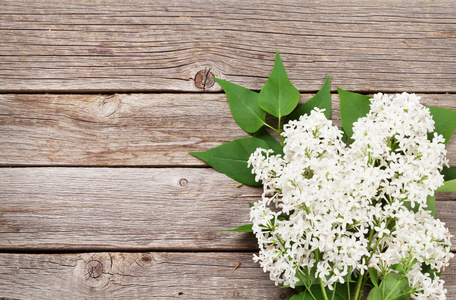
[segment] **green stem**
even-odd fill
[[[317,299],[316,298],[311,291],[309,287],[305,284],[304,284],[306,288],[309,293],[309,295],[315,300],[319,300]]]
[[[386,297],[386,299],[390,299],[389,298],[396,288],[397,288],[401,281],[404,277],[404,275],[402,275],[400,280],[398,281],[397,282],[393,288]],[[397,298],[396,296],[395,298]],[[394,299],[393,297],[392,299]]]
[[[329,300],[324,287],[322,279],[319,276],[319,281],[321,290],[324,298],[324,300]],[[319,251],[317,248],[314,252],[316,261],[318,264],[319,260]]]
[[[336,291],[337,283],[338,282],[335,282],[333,291],[332,295],[331,300],[334,300]]]
[[[282,146],[284,146],[284,140],[280,133],[279,132],[279,136],[281,141]]]
[[[282,136],[281,135],[281,117],[279,117],[278,120],[278,128],[277,132],[281,141],[282,146],[284,145],[284,141]]]
[[[369,234],[369,239],[367,248],[369,249],[372,242],[374,231],[371,227]]]
[[[274,128],[270,125],[266,123],[263,124],[278,134],[279,137],[282,145],[283,147],[284,142],[283,137],[281,135],[280,125],[279,124],[279,129],[276,129]]]
[[[350,299],[350,280],[351,278],[349,277],[351,273],[351,268],[350,266],[349,271],[347,275],[347,292],[348,298],[346,299]]]
[[[371,254],[366,262],[366,265],[368,265],[375,251],[379,244],[382,239],[383,238],[379,238],[376,243],[373,249]]]
[[[275,132],[278,133],[278,130],[274,128],[270,125],[266,123],[263,124]]]
[[[326,291],[325,289],[321,278],[319,278],[320,286],[324,299],[324,300],[328,300],[328,295],[327,297]]]
[[[398,295],[393,298],[391,298],[391,300],[399,298],[405,295],[409,295],[412,293],[406,292],[403,293]]]
[[[354,300],[356,300],[361,297],[360,293],[363,281],[364,275],[360,275],[358,278],[357,282],[356,289],[354,297]],[[369,233],[369,239],[367,248],[369,249],[373,239],[374,231],[372,228]],[[370,260],[370,259],[371,258],[367,259]],[[372,252],[371,255],[372,257]]]
[[[382,238],[378,238],[378,239],[368,259],[366,262],[366,265],[368,265],[370,261],[378,246],[382,239],[385,235],[383,235]],[[372,240],[373,232],[372,230],[372,237],[370,234],[369,239],[368,250],[369,248]],[[388,220],[385,226],[386,228],[389,225],[390,221],[391,220]]]
[[[361,298],[361,295],[358,296],[359,292],[359,291],[361,288],[365,283],[365,281],[369,278],[365,278],[364,282],[360,282],[360,280],[362,280],[364,276],[364,275],[359,278],[358,278],[356,294],[355,295],[354,300],[355,300],[359,299],[357,297]],[[383,237],[382,238],[378,238],[375,245],[374,246],[371,253],[366,262],[366,265],[368,265],[371,259],[377,248]],[[372,242],[374,231],[372,228],[369,233],[368,250],[370,247]],[[386,226],[388,226],[389,222],[390,221],[387,221]]]
[[[306,288],[310,295],[314,300],[317,300],[315,296],[313,294],[310,288],[302,278],[301,280],[302,282]],[[300,272],[303,276],[304,274],[298,269],[297,268],[297,272]]]
[[[354,296],[354,300],[360,299],[361,295],[360,294],[362,283],[364,276],[364,274],[359,276],[357,282],[356,291]]]

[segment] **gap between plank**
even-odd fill
[[[146,252],[165,253],[258,253],[259,250],[247,249],[216,249],[198,249],[197,251],[194,249],[183,249],[171,248],[167,249],[157,248],[105,248],[101,249],[97,248],[93,249],[89,248],[61,249],[31,249],[11,248],[9,249],[0,249],[0,254],[67,254],[90,253],[103,253],[107,252],[112,253],[142,253]],[[456,249],[452,249],[451,252],[456,254]]]
[[[40,164],[0,164],[0,169],[5,168],[141,168],[148,169],[152,168],[156,169],[173,168],[182,168],[186,169],[197,168],[212,168],[208,165],[80,165],[58,164],[54,165]]]
[[[79,95],[89,95],[112,94],[224,94],[224,91],[212,91],[208,90],[202,91],[186,91],[145,89],[143,90],[128,90],[130,89],[123,90],[107,89],[89,90],[80,89],[76,90],[0,90],[0,94],[9,95],[7,94],[26,95],[32,94],[41,95],[51,94],[54,95],[66,95],[70,94]],[[373,91],[355,90],[351,90],[349,91],[367,95],[367,94],[386,93],[401,93],[404,91],[391,90]],[[432,94],[446,94],[451,95],[456,94],[456,92],[449,92],[443,91],[439,92],[417,91],[407,91],[408,93],[412,93],[425,95]],[[300,90],[300,93],[307,94],[316,94],[319,90]],[[337,91],[331,91],[331,94],[336,95]],[[253,89],[253,91],[257,92],[261,91],[258,89]]]
[[[222,248],[206,249],[202,249],[198,248],[197,250],[193,249],[169,248],[149,248],[145,247],[133,248],[123,248],[121,247],[111,248],[84,248],[62,249],[54,249],[50,248],[44,249],[28,249],[16,248],[0,249],[0,254],[64,254],[87,253],[102,253],[106,252],[115,253],[140,253],[145,252],[168,253],[257,253],[259,250],[249,249],[228,249]]]

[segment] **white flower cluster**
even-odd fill
[[[274,155],[272,150],[257,149],[250,157],[249,161],[257,180],[263,181],[264,189],[262,200],[252,205],[250,218],[260,247],[259,255],[254,257],[276,283],[294,287],[298,281],[298,272],[320,278],[325,286],[331,288],[336,283],[343,283],[353,275],[364,274],[369,267],[374,267],[381,274],[402,268],[407,270],[407,278],[415,299],[446,299],[442,280],[427,270],[443,271],[453,255],[450,251],[450,233],[438,219],[434,219],[426,208],[427,198],[433,196],[435,189],[443,184],[443,176],[439,173],[447,163],[443,137],[435,134],[431,142],[426,136],[434,130],[434,123],[428,109],[419,103],[419,98],[413,94],[403,94],[392,96],[377,94],[371,101],[371,109],[367,116],[358,120],[353,127],[353,142],[348,148],[342,139],[343,133],[326,118],[321,110],[315,109],[311,113],[285,125],[283,135],[285,142],[283,155]]]

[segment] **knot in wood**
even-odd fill
[[[179,180],[179,185],[183,187],[186,187],[188,184],[188,180],[184,178],[183,178]]]
[[[194,79],[195,85],[196,87],[204,90],[213,86],[215,82],[213,78],[214,76],[214,74],[208,70],[201,70],[196,74]]]
[[[92,260],[87,263],[87,276],[90,278],[96,278],[100,277],[103,273],[103,266],[101,262],[97,260]]]
[[[121,101],[117,94],[106,96],[101,96],[97,99],[96,103],[99,116],[100,115],[106,117],[110,117],[119,109],[121,105]]]
[[[145,263],[148,263],[152,261],[153,259],[153,257],[151,255],[147,254],[143,254],[141,257],[141,261]]]

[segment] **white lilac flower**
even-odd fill
[[[371,99],[371,108],[368,114],[353,124],[353,142],[348,148],[342,140],[343,132],[326,119],[322,111],[317,109],[284,126],[284,155],[274,155],[272,150],[258,149],[251,155],[248,163],[257,179],[263,182],[264,191],[261,200],[252,205],[250,217],[261,250],[255,258],[275,283],[293,286],[298,282],[296,271],[306,273],[315,266],[316,274],[329,289],[335,282],[344,283],[351,274],[364,274],[369,266],[380,271],[389,266],[402,263],[410,256],[417,259],[406,276],[410,286],[417,292],[412,296],[418,299],[446,299],[442,280],[437,276],[433,279],[421,268],[427,265],[432,269],[443,270],[453,255],[450,251],[450,234],[442,222],[432,217],[426,209],[426,200],[443,182],[443,176],[439,173],[448,162],[442,136],[435,134],[431,141],[426,137],[434,128],[434,123],[427,108],[421,105],[416,95],[404,93],[393,96],[378,94]],[[408,209],[405,205],[415,208],[416,213]]]

